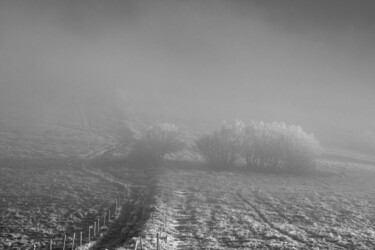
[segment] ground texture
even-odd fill
[[[329,168],[330,172],[308,177],[280,176],[270,174],[214,172],[189,169],[166,168],[160,178],[157,209],[152,216],[145,237],[146,244],[154,248],[156,241],[155,235],[159,232],[163,239],[159,243],[164,249],[326,249],[375,249],[375,168],[371,166],[330,161],[321,161],[320,165]],[[163,240],[167,235],[167,241]]]
[[[110,158],[107,153],[118,146],[118,140],[109,134],[92,131],[83,131],[73,126],[60,126],[46,124],[35,126],[15,122],[15,124],[1,123],[0,136],[0,249],[32,249],[34,244],[37,249],[46,249],[52,240],[54,249],[61,249],[66,234],[66,244],[71,247],[75,233],[75,245],[80,244],[79,236],[82,231],[83,246],[79,249],[132,249],[137,242],[147,249],[156,249],[157,243],[163,249],[375,249],[375,166],[369,161],[359,160],[345,153],[343,158],[333,154],[319,161],[319,171],[309,176],[275,175],[244,171],[220,172],[208,170],[190,160],[196,157],[185,150],[176,160],[167,160],[162,168],[152,168]],[[99,219],[100,228],[93,239],[93,225]],[[89,242],[88,233],[90,225],[91,238]]]
[[[34,244],[43,248],[53,239],[55,248],[61,248],[63,236],[68,235],[67,241],[71,244],[73,233],[83,232],[83,243],[87,242],[88,234],[87,229],[97,218],[112,212],[111,222],[103,226],[103,219],[100,220],[101,228],[96,238],[94,249],[134,249],[135,242],[141,238],[143,247],[147,249],[156,249],[158,233],[160,249],[375,249],[375,168],[369,165],[328,160],[319,162],[324,172],[306,177],[245,172],[219,172],[200,169],[176,162],[160,169],[134,167],[118,162],[101,161],[96,164],[84,162],[60,161],[55,160],[23,161],[10,160],[1,162],[0,189],[0,205],[1,223],[0,248],[9,249],[27,249]],[[115,214],[115,202],[119,197],[122,210]]]

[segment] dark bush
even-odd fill
[[[236,124],[231,126],[229,125],[223,124],[220,130],[213,133],[209,135],[204,135],[197,139],[195,143],[196,148],[198,152],[205,161],[210,168],[226,168],[234,166],[235,163],[239,155],[238,155],[240,147],[240,141],[239,141],[241,133],[240,127]]]
[[[178,130],[176,126],[172,124],[166,123],[161,123],[154,126],[150,127],[140,139],[136,141],[131,152],[130,153],[129,157],[131,161],[148,166],[160,166],[164,157],[167,155],[172,154],[180,150],[184,147],[184,143],[179,139],[180,135]]]

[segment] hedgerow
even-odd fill
[[[208,135],[204,135],[196,141],[196,147],[198,152],[210,167],[215,168],[226,168],[235,166],[236,162],[244,161],[247,167],[254,170],[276,171],[305,172],[314,168],[314,161],[321,151],[320,145],[317,139],[311,134],[304,132],[300,126],[291,125],[289,126],[284,123],[276,122],[269,123],[261,122],[252,122],[246,125],[241,121],[237,121],[232,125],[223,124],[220,130]]]
[[[278,122],[267,123],[261,122],[250,122],[244,131],[242,145],[242,155],[244,158],[248,167],[255,169],[285,171],[297,172],[300,171],[304,172],[310,170],[314,167],[314,161],[321,151],[320,145],[317,139],[311,134],[304,132],[300,126],[292,125],[289,126],[284,123]]]

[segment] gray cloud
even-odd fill
[[[263,1],[38,1],[26,2],[2,1],[0,7],[0,97],[1,109],[6,110],[15,107],[28,113],[41,113],[45,116],[67,112],[77,105],[88,105],[92,110],[105,104],[110,107],[115,106],[127,112],[140,112],[216,120],[241,118],[246,119],[283,120],[289,123],[298,123],[312,129],[327,125],[353,131],[360,129],[371,130],[375,125],[371,113],[375,106],[373,98],[375,77],[374,4],[370,1]]]

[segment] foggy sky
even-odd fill
[[[375,105],[375,3],[371,1],[320,0],[245,1],[118,1],[0,1],[0,103],[2,111],[16,110],[23,114],[46,118],[83,108],[100,113],[103,106],[112,107],[129,113],[144,112],[164,116],[178,116],[188,119],[208,119],[220,121],[232,119],[278,121],[299,124],[313,132],[318,132],[321,127],[338,128],[347,131],[358,131],[375,139],[375,120],[373,116]]]

